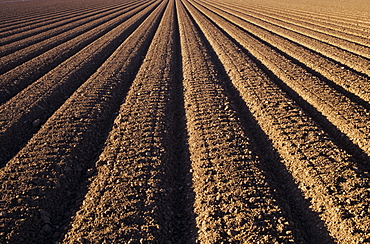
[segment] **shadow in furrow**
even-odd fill
[[[344,95],[352,101],[359,104],[369,110],[370,104],[366,101],[351,92],[346,90],[342,87],[329,79],[325,77],[317,71],[314,70],[307,66],[307,65],[284,52],[267,41],[262,39],[246,29],[240,26],[235,24],[229,20],[222,16],[218,14],[214,11],[202,5],[203,7],[234,25],[239,29],[245,32],[249,35],[291,61],[293,63],[301,67],[316,76],[321,80],[327,83],[331,87]],[[270,31],[253,23],[247,21],[240,17],[236,15],[232,14],[232,16],[242,21],[249,23],[257,28],[262,29],[290,42],[295,45],[308,50],[314,54],[330,61],[337,65],[342,67],[356,75],[368,81],[369,76],[356,70],[325,55],[307,47],[295,41]],[[336,48],[339,47],[328,44]],[[369,59],[365,57],[361,57],[367,60]],[[226,11],[219,8],[222,11]]]
[[[1,45],[5,45],[17,41],[22,40],[31,36],[57,28],[79,20],[100,14],[106,14],[100,16],[103,17],[109,14],[113,13],[113,11],[117,12],[120,10],[130,6],[129,4],[121,4],[121,5],[105,7],[106,8],[100,9],[92,10],[73,15],[55,22],[48,25],[40,26],[33,26],[32,24],[28,25],[34,30],[32,31],[23,31],[8,33],[4,33],[0,34],[0,41]]]
[[[255,150],[260,157],[262,164],[257,166],[263,171],[268,182],[273,189],[277,189],[277,193],[275,196],[278,201],[279,206],[284,210],[288,220],[293,227],[293,234],[297,240],[303,239],[309,243],[334,243],[318,213],[315,212],[310,209],[311,202],[306,199],[296,183],[279,156],[268,137],[261,128],[256,120],[249,110],[247,106],[237,90],[229,79],[220,63],[218,63],[219,70],[222,70],[224,81],[223,85],[232,101],[237,114],[241,121],[244,131],[252,140],[255,146]]]
[[[95,30],[100,28],[104,24],[117,18],[117,15],[103,23],[98,23],[88,28],[82,33],[76,33],[76,36],[53,48],[44,52],[41,54],[29,60],[27,60],[13,69],[6,72],[1,71],[0,80],[4,79],[3,83],[0,84],[0,105],[4,104],[24,89],[26,88],[56,67],[75,55],[79,52],[104,35],[126,21],[129,18],[139,12],[139,7],[138,10],[125,18],[114,24],[100,31],[95,31]],[[95,33],[90,35],[88,38],[80,39],[85,35],[92,32],[92,29]],[[130,11],[134,10],[134,7],[130,8],[124,13],[122,15],[126,14]],[[18,70],[22,70],[22,74],[17,74]],[[46,58],[50,55],[54,57],[48,59]],[[67,49],[66,48],[66,43],[70,43]],[[58,52],[58,56],[54,54]],[[72,44],[69,42],[75,42]],[[47,62],[44,60],[47,59]]]
[[[344,150],[352,156],[353,160],[359,167],[359,174],[363,174],[363,172],[370,170],[370,156],[357,145],[344,133],[328,120],[326,116],[325,116],[312,105],[301,97],[298,93],[281,80],[268,68],[257,59],[248,53],[250,52],[236,42],[238,46],[254,60],[263,71],[273,80],[276,85],[292,99],[316,122],[316,124],[333,138],[333,143],[340,148]],[[359,97],[347,91],[342,87],[327,79],[317,72],[313,70],[279,50],[255,36],[253,36],[257,39],[272,48],[280,54],[286,57],[296,64],[301,66],[309,72],[315,75],[320,79],[324,81],[331,87],[339,92],[348,98],[353,102],[358,104],[368,110],[370,110],[370,104]],[[358,71],[357,74],[362,75]]]
[[[369,177],[363,172],[368,172],[370,169],[370,156],[357,145],[353,143],[351,139],[334,125],[312,105],[305,100],[295,91],[281,80],[268,68],[259,60],[251,54],[249,52],[245,47],[240,44],[225,31],[219,28],[222,33],[223,33],[237,45],[239,49],[248,55],[258,67],[266,73],[276,85],[300,106],[319,126],[323,130],[334,139],[333,143],[350,154],[359,168],[358,174],[364,177]],[[286,57],[294,63],[302,67],[322,79],[330,86],[337,90],[352,101],[362,106],[369,111],[370,105],[365,101],[353,94],[345,90],[338,85],[322,76],[321,74],[313,70],[270,44],[251,33],[239,27],[237,27],[269,47],[273,49],[280,54]],[[347,68],[361,76],[366,77],[368,76],[350,68]],[[207,19],[217,26],[212,20],[207,17]],[[339,64],[336,60],[335,62]]]
[[[203,34],[202,38],[208,47],[209,52],[215,65],[217,66],[219,74],[223,81],[220,85],[224,88],[233,105],[242,124],[243,129],[245,133],[252,141],[256,152],[259,154],[262,164],[257,166],[263,171],[267,181],[272,188],[277,190],[277,193],[274,195],[278,202],[278,204],[283,210],[293,230],[293,234],[296,240],[303,240],[308,243],[334,243],[334,240],[330,237],[329,233],[319,215],[310,209],[311,202],[304,197],[303,193],[295,182],[293,177],[282,162],[282,160],[272,145],[271,141],[258,124],[258,122],[251,113],[239,92],[234,86],[226,72],[224,67],[210,44]],[[230,36],[224,31],[220,29],[226,36],[237,44],[239,48],[249,56],[261,67],[261,64]],[[213,21],[209,19],[213,24]]]
[[[329,86],[345,96],[353,102],[358,104],[364,107],[365,109],[370,110],[370,104],[355,94],[347,90],[333,81],[325,77],[325,76],[309,67],[305,64],[301,62],[267,42],[254,35],[254,34],[242,29],[242,30],[246,32],[257,40],[275,51],[281,55],[288,59],[293,63],[301,67],[320,79],[322,81],[329,85]],[[295,45],[303,48],[308,49],[315,54],[329,60],[337,65],[342,67],[363,78],[367,80],[370,78],[369,76],[353,69],[353,68],[341,63],[314,50],[310,49],[303,45],[294,41],[288,40]],[[285,39],[285,37],[281,37]]]
[[[197,230],[194,210],[195,194],[192,188],[192,179],[190,155],[188,143],[188,138],[186,126],[186,122],[182,78],[182,66],[180,44],[180,38],[177,15],[177,11],[175,11],[175,20],[174,47],[173,54],[175,58],[174,61],[175,73],[174,82],[171,86],[172,92],[172,102],[169,108],[173,114],[173,137],[174,153],[172,169],[172,177],[174,189],[172,198],[173,202],[174,221],[173,222],[173,239],[174,243],[196,243],[197,235]]]
[[[54,243],[61,239],[71,218],[79,208],[86,193],[91,175],[87,170],[93,168],[97,158],[100,154],[121,104],[125,97],[140,67],[147,52],[154,34],[154,30],[158,28],[159,21],[163,14],[162,10],[150,29],[150,33],[144,44],[140,48],[137,54],[131,61],[125,73],[116,78],[121,82],[112,83],[115,88],[105,94],[103,89],[101,96],[96,100],[101,100],[96,106],[100,108],[96,111],[92,106],[91,110],[90,120],[86,123],[81,122],[77,129],[72,126],[60,136],[63,141],[57,151],[49,153],[50,160],[56,160],[51,163],[45,162],[41,162],[49,168],[44,172],[39,173],[48,175],[51,171],[60,171],[61,166],[55,164],[59,161],[63,160],[68,165],[68,168],[64,167],[64,173],[57,172],[56,175],[60,177],[58,187],[53,187],[46,177],[37,181],[24,182],[27,184],[38,184],[48,186],[44,189],[34,189],[28,190],[23,194],[29,194],[43,196],[36,202],[32,202],[33,208],[26,212],[22,209],[16,210],[25,216],[14,215],[14,220],[5,223],[6,227],[3,231],[12,235],[8,238],[9,243]],[[43,222],[42,218],[38,212],[39,208],[51,215],[50,219],[53,225],[53,232],[46,232],[41,235],[33,232],[38,231]],[[76,142],[75,135],[82,133],[79,139],[72,147],[69,141]],[[16,226],[18,218],[26,218]],[[22,231],[12,233],[13,228],[17,228]],[[67,112],[75,111],[75,109],[70,106]],[[50,122],[47,126],[54,127]],[[24,202],[23,205],[27,206],[28,202]],[[37,136],[42,137],[41,133]],[[66,118],[72,120],[75,118]],[[75,119],[79,119],[77,115]],[[46,185],[41,181],[45,181]],[[72,129],[74,132],[70,133]]]
[[[126,38],[147,18],[152,11],[149,11],[119,36],[103,49],[100,55],[96,55],[84,65],[73,71],[73,72],[65,83],[68,84],[55,91],[52,97],[48,97],[44,101],[40,102],[38,106],[34,106],[27,111],[24,115],[0,136],[0,167],[3,167],[11,158],[15,156],[34,134],[38,132],[41,124],[45,123],[54,112],[90,77],[111,55]],[[35,127],[34,121],[40,121]],[[6,106],[5,102],[2,106]]]

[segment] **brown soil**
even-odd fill
[[[312,5],[316,1],[226,0],[219,2],[204,0],[171,0],[89,1],[34,0],[30,1],[0,1],[0,243],[361,243],[370,242],[370,35],[369,18],[360,0],[350,6],[333,1]]]

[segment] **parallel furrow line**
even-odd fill
[[[8,32],[1,32],[0,37],[4,36],[6,37],[0,38],[0,45],[4,46],[8,49],[15,50],[13,46],[17,45],[17,49],[27,46],[40,41],[49,37],[65,31],[71,29],[67,24],[83,19],[85,23],[89,22],[95,19],[101,18],[108,15],[128,7],[136,3],[132,0],[131,2],[118,6],[113,7],[109,6],[109,7],[103,9],[101,8],[97,10],[80,13],[72,15],[69,15],[62,19],[51,23],[43,22],[43,24],[39,26],[29,25],[24,28],[25,30],[13,34]],[[89,17],[94,17],[92,18],[86,19]]]
[[[155,243],[182,243],[174,239],[175,217],[172,204],[172,192],[176,191],[173,176],[175,164],[173,162],[174,155],[173,146],[175,142],[172,135],[174,127],[173,120],[175,110],[171,110],[171,105],[174,94],[171,88],[175,82],[175,74],[176,68],[174,49],[174,1],[171,0],[150,46],[147,54],[121,108],[105,146],[97,164],[98,174],[91,185],[81,208],[77,213],[72,223],[72,227],[66,236],[64,243],[74,243],[77,238],[88,242],[129,243],[139,243],[141,239]],[[106,231],[108,227],[112,231]],[[92,220],[91,216],[96,216]]]
[[[64,10],[58,10],[58,12],[48,13],[39,14],[36,16],[23,16],[18,19],[17,17],[10,18],[4,14],[3,18],[4,18],[0,25],[0,32],[5,32],[13,29],[20,28],[26,26],[30,24],[39,23],[43,23],[41,22],[54,19],[63,18],[64,16],[68,16],[72,14],[81,12],[86,11],[87,11],[92,7],[77,9],[70,10],[72,9]]]
[[[301,16],[295,16],[291,14],[288,14],[284,12],[278,12],[264,9],[260,8],[254,8],[250,6],[246,7],[242,7],[229,4],[223,4],[229,7],[233,6],[238,9],[245,13],[252,11],[252,12],[256,12],[282,20],[304,27],[331,35],[340,37],[343,39],[358,43],[359,44],[364,45],[368,47],[370,46],[370,39],[357,34],[356,32],[348,28],[338,27],[340,26],[333,25],[326,23],[322,23],[313,18],[305,18]]]
[[[341,38],[336,35],[327,34],[320,31],[317,31],[309,27],[302,26],[296,23],[292,23],[273,16],[264,14],[259,11],[254,11],[256,10],[249,11],[245,9],[236,8],[232,6],[228,8],[230,8],[241,12],[245,15],[251,16],[256,19],[260,21],[266,22],[280,27],[303,35],[303,36],[307,36],[325,43],[327,43],[364,57],[366,58],[370,58],[370,48],[366,46]],[[225,5],[216,4],[219,6],[223,6]]]
[[[246,32],[219,16],[205,8],[197,4],[198,8],[223,29],[233,38],[250,52],[254,56],[259,60],[280,79],[299,94],[302,98],[311,104],[321,113],[334,125],[345,134],[368,155],[370,155],[370,111],[350,100],[342,94],[335,90],[318,77],[286,57],[270,46],[260,41]]]
[[[88,183],[86,179],[94,172],[94,162],[112,125],[114,117],[138,70],[156,29],[165,5],[163,2],[122,44],[94,75],[89,78],[44,125],[41,129],[16,156],[0,171],[1,193],[9,200],[0,202],[0,207],[2,214],[0,221],[2,228],[0,239],[2,243],[53,243],[59,239],[65,230],[65,226],[79,204],[79,199],[83,198]],[[12,231],[16,228],[23,231]],[[16,177],[19,181],[13,182]],[[44,138],[48,138],[46,144]]]
[[[85,9],[78,9],[71,11],[65,11],[65,12],[61,10],[57,13],[52,16],[41,16],[38,18],[34,18],[26,21],[18,26],[14,26],[8,29],[4,28],[0,28],[0,37],[3,39],[8,36],[20,33],[21,32],[30,31],[31,27],[33,29],[39,28],[43,26],[52,25],[59,22],[67,20],[69,18],[73,18],[83,14],[86,14],[98,11],[99,10],[107,10],[117,8],[125,4],[116,5],[101,6],[98,8],[93,8],[89,7]]]
[[[57,66],[92,42],[116,27],[121,23],[148,6],[150,2],[146,3],[140,3],[127,8],[124,11],[114,14],[118,16],[109,20],[103,19],[99,19],[95,22],[90,23],[90,24],[99,26],[94,27],[78,36],[57,46],[46,52],[16,67],[1,75],[0,76],[0,104],[4,103],[14,96],[19,92]]]
[[[51,49],[52,48],[70,40],[83,33],[98,26],[106,21],[110,21],[111,17],[115,18],[119,18],[119,14],[125,13],[126,10],[122,10],[122,12],[114,13],[113,16],[107,16],[102,18],[98,18],[97,20],[92,22],[88,22],[66,32],[49,38],[45,40],[35,44],[12,53],[6,56],[0,58],[0,72],[3,73],[43,53]]]
[[[324,55],[357,71],[370,76],[370,60],[345,50],[318,40],[309,36],[293,31],[272,23],[261,20],[251,16],[238,12],[234,14],[236,14],[246,21],[259,27],[281,36],[287,39],[298,43],[303,46],[304,46]]]
[[[0,32],[6,31],[26,26],[32,24],[36,22],[40,22],[57,18],[76,13],[80,13],[88,11],[96,10],[100,8],[103,8],[107,6],[106,2],[101,3],[97,2],[97,4],[91,4],[87,5],[80,2],[76,1],[77,5],[65,5],[58,9],[54,7],[51,10],[47,8],[46,9],[41,6],[42,10],[41,11],[35,11],[35,8],[30,9],[32,12],[32,14],[26,17],[24,13],[19,17],[15,16],[9,17],[5,12],[3,16],[4,18],[0,25]]]
[[[58,45],[71,39],[88,30],[97,26],[102,23],[118,16],[126,11],[124,6],[123,8],[118,9],[118,12],[114,10],[93,15],[85,14],[88,16],[77,16],[72,22],[68,21],[66,24],[38,34],[2,46],[3,48],[0,52],[0,62],[0,68],[3,70],[9,70],[9,67],[12,68],[17,64],[19,64]]]
[[[319,73],[329,80],[334,82],[337,85],[365,101],[363,104],[370,103],[370,83],[368,77],[363,75],[359,75],[358,73],[344,67],[336,62],[300,45],[299,43],[292,42],[276,34],[242,20],[243,15],[235,16],[233,11],[226,11],[207,5],[211,10],[223,17],[229,21],[277,48],[302,63],[309,68]]]
[[[335,13],[324,14],[326,13],[315,12],[311,12],[295,9],[296,10],[289,9],[285,9],[283,10],[270,7],[266,6],[262,8],[267,8],[276,11],[280,12],[282,11],[288,14],[310,18],[322,21],[325,23],[339,25],[343,27],[347,27],[356,29],[360,31],[366,31],[366,33],[369,33],[370,31],[369,25],[367,24],[369,21],[368,19],[364,19],[360,17],[354,18],[351,16],[342,17],[338,16],[337,17]]]
[[[330,233],[335,239],[342,243],[359,243],[370,237],[368,229],[359,227],[370,221],[368,209],[361,207],[369,205],[369,190],[370,182],[361,165],[354,161],[346,152],[339,148],[319,126],[292,100],[287,97],[258,66],[255,62],[215,26],[198,12],[192,12],[207,38],[211,43],[232,80],[233,83],[240,93],[258,123],[272,141],[287,168],[292,174],[307,199],[311,199],[312,208],[323,218]],[[310,243],[331,243],[330,239],[324,239],[316,233],[312,232],[308,234]]]
[[[4,165],[7,160],[19,150],[21,145],[26,141],[39,129],[37,124],[43,123],[87,78],[102,64],[119,45],[147,16],[157,3],[155,2],[127,20],[115,28],[87,46],[73,56],[62,63],[38,80],[19,93],[6,103],[0,107],[0,147],[1,153],[0,166]]]
[[[193,172],[193,186],[195,194],[194,210],[197,215],[198,243],[220,243],[224,241],[235,243],[249,243],[298,242],[302,241],[295,234],[287,213],[280,206],[276,195],[266,179],[265,173],[261,168],[261,162],[257,154],[253,143],[241,124],[231,100],[230,95],[224,87],[223,80],[219,74],[203,38],[187,13],[181,5],[178,10],[183,68],[185,107],[189,140],[189,149]]]

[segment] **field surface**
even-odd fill
[[[0,0],[0,243],[314,243],[370,243],[370,16],[370,5],[367,0],[344,1],[204,0],[28,0],[18,1]]]

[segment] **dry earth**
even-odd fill
[[[370,21],[368,0],[347,1],[235,0],[92,0],[39,0],[17,1],[0,0],[0,243],[363,243],[370,242]]]

